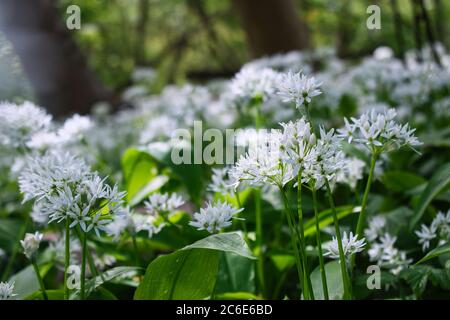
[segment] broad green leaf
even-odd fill
[[[134,148],[130,148],[123,154],[121,161],[124,178],[127,194],[127,201],[131,202],[135,196],[157,176],[157,167],[155,162],[151,156],[147,152]]]
[[[359,213],[362,207],[356,207],[349,205],[345,206],[337,207],[336,209],[338,220],[342,219],[353,213]],[[333,217],[331,209],[327,209],[319,213],[319,228],[322,229],[327,226],[333,223]],[[311,218],[306,222],[304,226],[304,230],[305,236],[310,236],[315,234],[316,232],[315,222],[315,218]]]
[[[30,265],[11,277],[8,281],[15,284],[15,294],[17,294],[16,299],[24,299],[29,296],[40,290],[40,288],[38,280],[33,267]],[[52,266],[52,263],[46,263],[39,266],[40,272],[43,279]]]
[[[382,183],[386,186],[387,189],[397,192],[404,192],[410,190],[419,186],[427,182],[423,177],[422,177],[410,172],[402,171],[389,171],[385,172],[381,178]]]
[[[239,233],[235,232],[212,235],[193,244],[170,254],[161,256],[154,260],[148,267],[145,276],[135,294],[135,299],[139,300],[184,299],[204,299],[212,296],[218,272],[220,252],[228,252],[236,254],[240,256],[253,259],[253,257],[247,245]]]
[[[426,209],[431,202],[450,182],[450,163],[447,163],[438,170],[432,177],[421,195],[419,202],[415,209],[414,215],[410,223],[410,229],[412,230],[421,219]]]
[[[244,257],[251,259],[256,259],[248,247],[245,241],[242,237],[239,232],[228,232],[230,233],[215,234],[208,237],[200,240],[191,245],[185,247],[180,250],[199,249],[210,249],[222,251],[227,252],[231,252]]]
[[[344,291],[343,286],[340,265],[338,260],[332,261],[325,264],[325,271],[327,279],[327,288],[328,286],[329,299],[334,300],[338,300],[342,299]],[[324,300],[324,296],[320,268],[319,266],[314,269],[311,275],[311,280],[314,293],[315,299],[320,300]]]
[[[49,300],[64,300],[64,290],[46,290],[46,294],[47,294]],[[24,299],[25,300],[44,300],[43,296],[41,291],[37,291]]]
[[[214,295],[215,299],[220,300],[261,300],[261,298],[252,293],[246,292],[233,292],[229,293],[222,293],[216,294]]]
[[[444,254],[450,253],[450,242],[447,242],[447,243],[440,246],[434,249],[428,253],[420,260],[416,263],[416,265],[420,264],[434,258]]]
[[[193,250],[180,250],[168,255],[164,255],[157,258],[150,264],[142,281],[135,294],[135,300],[194,300],[205,299],[211,296],[213,292],[217,276],[219,261],[219,252],[215,250],[199,249]]]
[[[255,293],[255,265],[253,260],[229,252],[225,252],[220,255],[219,270],[216,284],[215,293],[250,292]]]
[[[147,185],[146,185],[135,194],[129,202],[130,206],[134,206],[140,203],[145,198],[150,194],[158,190],[163,186],[169,181],[168,177],[164,175],[159,175],[150,180]]]
[[[107,282],[113,281],[115,279],[121,277],[133,277],[140,268],[134,267],[118,267],[110,269],[104,272],[100,275],[86,282],[86,297],[88,297],[93,291],[97,289],[102,285]],[[72,293],[70,298],[71,300],[78,299],[81,291],[77,290]]]
[[[288,269],[294,266],[295,264],[295,259],[293,255],[291,254],[275,253],[277,254],[272,254],[271,253],[270,258],[274,264],[278,271],[283,272]]]

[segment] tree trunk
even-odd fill
[[[116,104],[117,100],[112,92],[101,84],[95,75],[89,68],[86,61],[79,48],[71,36],[70,32],[60,18],[54,0],[1,0],[0,5],[0,28],[11,42],[22,63],[24,69],[33,87],[39,103],[44,106],[53,114],[58,116],[76,113],[88,113],[95,102],[106,101]]]
[[[301,50],[309,47],[309,37],[305,25],[300,21],[296,6],[292,0],[233,0],[233,4],[240,17],[243,28],[246,32],[247,38],[253,57],[257,57],[295,50]]]

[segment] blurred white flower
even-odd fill
[[[82,139],[88,130],[89,130],[93,127],[93,123],[89,116],[81,116],[76,114],[65,121],[61,128],[57,132],[60,141],[64,143],[70,143],[78,141]]]
[[[382,233],[382,231],[384,228],[386,224],[386,219],[383,215],[378,215],[371,218],[368,223],[368,228],[364,231],[366,239],[369,241],[373,241],[377,239]]]
[[[438,245],[445,243],[450,240],[450,210],[448,210],[446,214],[439,212],[433,220],[430,226],[422,224],[420,230],[415,231],[415,233],[419,239],[419,244],[421,244],[423,251],[425,251],[430,248],[430,242],[436,239],[438,240]]]
[[[43,234],[36,232],[35,234],[27,233],[25,236],[24,240],[21,240],[20,242],[24,250],[24,253],[28,259],[32,259],[36,257],[35,256],[38,250],[43,237]]]
[[[358,235],[353,236],[353,234],[351,231],[348,235],[345,231],[342,236],[342,245],[344,254],[347,259],[353,254],[363,251],[366,244],[364,238],[358,240]],[[325,245],[325,251],[324,256],[327,256],[333,259],[339,259],[339,250],[337,238],[333,236],[333,240]]]
[[[14,297],[18,295],[16,294],[14,294],[14,283],[4,282],[0,282],[0,300],[13,300]]]
[[[50,127],[52,117],[46,113],[44,109],[36,106],[32,103],[27,101],[19,105],[6,102],[0,102],[0,145],[4,145],[16,148],[24,148],[30,140],[33,135],[38,132],[44,131]]]
[[[231,219],[237,214],[244,210],[242,209],[236,209],[227,203],[219,201],[216,203],[207,203],[206,208],[201,208],[199,213],[194,213],[193,221],[189,223],[191,226],[195,227],[199,230],[206,230],[211,233],[219,232],[223,229],[232,225]]]
[[[300,72],[296,73],[288,72],[287,74],[283,75],[279,84],[278,89],[278,93],[281,97],[284,102],[291,102],[295,103],[297,109],[302,106],[307,105],[312,102],[312,98],[321,94],[321,92],[319,89],[322,84],[317,82],[314,77],[309,77]]]
[[[182,206],[185,202],[181,196],[175,193],[170,194],[166,193],[160,194],[162,193],[155,193],[150,195],[147,201],[144,202],[146,210],[151,214],[169,214],[169,216],[174,213],[174,210]]]

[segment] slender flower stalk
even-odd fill
[[[6,281],[9,277],[15,262],[18,252],[19,254],[20,248],[20,243],[21,242],[17,241],[14,246],[13,249],[11,256],[8,260],[8,263],[2,275],[1,281]],[[22,239],[25,235],[26,231],[28,227],[29,221],[30,220],[28,214],[19,232],[19,235],[18,240]]]
[[[342,278],[344,289],[344,299],[347,300],[351,298],[350,284],[347,267],[345,256],[342,243],[342,239],[339,226],[338,219],[332,194],[330,186],[328,180],[326,180],[325,183],[327,189],[327,193],[330,206],[332,211],[335,229],[338,244],[339,256],[341,271]]]
[[[82,233],[82,240],[81,238],[82,244],[82,260],[81,269],[80,292],[80,296],[81,300],[85,300],[86,298],[86,285],[85,287],[86,279],[86,268],[87,248],[87,233],[83,232]]]
[[[138,268],[141,264],[140,263],[139,252],[138,248],[137,239],[135,234],[133,234],[132,237],[133,246],[135,262],[135,263]]]
[[[40,287],[44,300],[48,300],[48,296],[46,292],[45,286],[41,275],[39,269],[38,265],[35,258],[34,257],[31,261],[35,272],[39,283]]]
[[[312,192],[314,212],[315,216],[316,238],[318,250],[319,260],[321,275],[321,279],[324,296],[325,300],[329,300],[329,296],[327,282],[325,267],[323,255],[321,236],[320,231],[319,220],[319,216],[317,206],[317,191],[313,188],[312,187]]]
[[[371,162],[368,179],[367,182],[364,193],[361,205],[361,211],[359,216],[358,219],[356,230],[356,234],[361,235],[363,234],[363,230],[366,218],[366,209],[368,197],[373,179],[374,172],[378,155],[377,153],[373,153],[371,158]],[[355,263],[356,254],[351,257],[350,267],[352,270]]]
[[[297,239],[295,228],[293,224],[291,211],[288,200],[284,191],[280,186],[280,190],[284,203],[285,213],[289,228],[291,236],[290,235],[291,240],[291,244],[293,248],[299,280],[299,287],[305,298],[309,297],[309,292],[305,291],[304,280],[304,274],[302,264],[298,247],[296,239]]]
[[[70,265],[70,225],[71,223],[69,219],[66,219],[65,234],[65,258],[64,279],[64,296],[65,300],[69,300],[70,294],[70,290],[68,286],[68,269]]]
[[[297,184],[297,209],[299,221],[299,229],[300,235],[299,233],[300,248],[302,253],[303,259],[302,258],[303,265],[304,277],[304,281],[306,288],[305,288],[309,293],[311,298],[314,299],[314,293],[313,291],[309,273],[308,261],[306,251],[304,231],[303,217],[302,202],[302,187],[301,178],[302,174],[300,170],[297,179],[298,179]]]

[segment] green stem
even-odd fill
[[[342,240],[339,226],[338,219],[332,195],[330,186],[328,180],[326,180],[326,185],[328,198],[330,206],[332,211],[335,229],[338,246],[340,263],[342,279],[344,288],[344,299],[346,300],[350,299],[350,286],[348,274],[346,261],[343,249]]]
[[[29,222],[29,217],[27,216],[24,223],[19,231],[18,238],[18,239],[14,244],[11,256],[8,261],[8,263],[2,275],[1,281],[7,281],[9,277],[13,268],[14,264],[21,247],[20,245],[20,241],[24,238]]]
[[[246,224],[245,220],[240,220],[241,222],[241,226],[244,233],[244,238],[247,243],[248,243],[248,233]],[[240,208],[241,210],[242,206],[239,194],[237,191],[234,192],[236,200],[238,207],[239,210]]]
[[[256,245],[258,249],[258,253],[257,268],[258,277],[261,293],[265,293],[264,265],[264,257],[262,245],[262,221],[261,198],[261,190],[256,188],[255,193],[255,212],[256,234]]]
[[[31,259],[32,264],[38,280],[40,287],[44,300],[48,300],[48,296],[46,292],[44,283],[40,273],[38,265],[36,261],[36,259],[32,258],[34,259]]]
[[[306,299],[307,296],[309,296],[309,292],[305,291],[304,282],[302,263],[300,257],[299,250],[297,244],[297,235],[291,217],[291,211],[288,200],[284,191],[281,187],[280,190],[284,203],[285,213],[289,228],[290,232],[291,244],[293,248],[294,254],[296,261],[297,273],[298,271],[299,285],[300,289]]]
[[[138,267],[140,267],[141,264],[140,263],[139,252],[137,242],[136,236],[134,233],[132,236],[133,247],[134,251],[135,265]]]
[[[362,235],[364,226],[366,218],[366,209],[368,197],[373,178],[376,162],[378,156],[377,153],[372,153],[369,175],[365,189],[361,205],[361,211],[359,216],[358,219],[356,230],[356,235],[359,237],[363,236]],[[354,264],[356,255],[351,256],[351,269],[353,269]]]
[[[308,291],[311,299],[314,299],[314,293],[313,291],[309,273],[308,261],[307,257],[305,240],[304,231],[303,217],[302,202],[302,191],[301,174],[301,170],[297,177],[297,209],[299,221],[299,227],[300,231],[299,238],[301,252],[303,257],[302,261],[303,265],[304,277],[305,291]]]
[[[319,260],[321,275],[322,284],[324,295],[325,300],[329,300],[327,281],[324,261],[322,247],[321,235],[320,230],[319,221],[319,217],[317,205],[317,192],[313,187],[312,190],[313,203],[315,218],[316,234],[316,238],[318,250]]]
[[[68,285],[68,270],[70,266],[70,221],[68,217],[66,218],[65,233],[65,259],[64,280],[64,296],[65,300],[69,300],[70,296],[70,291]]]
[[[81,287],[80,285],[81,300],[85,300],[86,298],[86,290],[85,286],[86,278],[86,268],[87,248],[87,234],[86,232],[82,232],[82,256],[81,275]]]

